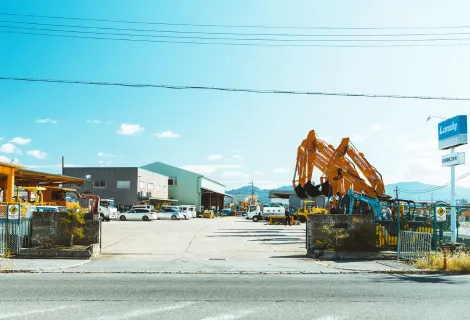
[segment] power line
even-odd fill
[[[316,26],[278,26],[256,25],[235,25],[213,24],[178,23],[160,22],[148,22],[142,21],[120,20],[88,18],[76,17],[54,16],[44,15],[22,14],[1,12],[0,15],[23,17],[70,20],[83,21],[106,22],[131,24],[154,25],[181,26],[200,27],[234,28],[247,28],[270,29],[283,29],[328,30],[392,30],[427,29],[459,29],[470,28],[470,26],[466,26],[462,25],[458,26],[435,26],[431,27],[427,26],[419,26],[415,27],[407,26],[383,27],[338,27]]]
[[[425,43],[413,44],[392,44],[370,45],[362,45],[346,44],[342,45],[330,44],[275,44],[251,42],[252,43],[226,42],[212,42],[190,41],[179,41],[159,40],[143,39],[121,38],[115,38],[91,36],[68,35],[62,34],[40,33],[34,32],[12,31],[0,31],[0,33],[15,34],[32,35],[52,37],[74,38],[83,39],[105,40],[116,41],[144,42],[153,43],[162,43],[185,44],[208,45],[237,46],[268,47],[300,47],[333,48],[378,48],[401,47],[446,47],[469,46],[470,42],[460,43],[453,43],[437,44],[433,43],[429,44]]]
[[[257,33],[235,32],[222,32],[200,31],[163,30],[157,29],[146,29],[124,28],[80,25],[60,24],[43,23],[8,20],[0,20],[0,22],[31,25],[48,26],[73,28],[86,29],[111,30],[142,32],[164,33],[187,34],[198,34],[221,35],[253,36],[265,36],[288,37],[396,37],[419,36],[443,36],[470,35],[470,32],[421,33],[411,33],[377,34],[309,34],[287,33]]]
[[[400,192],[408,194],[420,194],[433,192],[444,188],[449,186],[452,183],[450,182],[447,183],[442,185],[427,189],[419,190],[411,190],[401,189]],[[470,171],[460,176],[456,179],[456,181],[460,181],[460,180],[464,179],[470,175]]]
[[[130,83],[108,82],[87,81],[54,79],[34,78],[0,76],[0,80],[20,81],[31,82],[56,83],[68,84],[89,85],[112,86],[139,88],[156,88],[182,90],[209,90],[214,91],[237,92],[267,94],[278,94],[301,95],[324,96],[360,97],[377,98],[406,99],[433,100],[460,101],[470,101],[470,98],[454,97],[419,96],[408,96],[402,95],[380,94],[350,93],[328,92],[298,91],[276,90],[247,89],[243,88],[228,88],[220,87],[198,86],[167,85],[161,84],[144,84]]]
[[[159,35],[138,34],[124,33],[99,32],[93,31],[70,30],[62,29],[37,28],[33,27],[21,27],[5,25],[0,25],[0,28],[7,28],[25,30],[43,31],[64,32],[80,34],[105,35],[119,36],[142,37],[158,38],[181,39],[212,40],[238,41],[285,42],[311,42],[315,43],[328,42],[418,42],[441,41],[470,41],[470,38],[435,38],[413,39],[338,39],[285,39],[263,38],[243,38],[221,37],[211,37],[189,36]]]

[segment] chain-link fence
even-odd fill
[[[437,227],[437,245],[451,241],[451,212],[453,208],[455,208],[456,216],[456,242],[464,245],[470,248],[470,206],[459,206],[451,207],[453,206],[436,205],[435,209],[437,221],[436,223]]]
[[[21,248],[30,246],[31,236],[31,219],[25,217],[23,207],[19,204],[0,204],[0,256],[2,257],[17,254]]]

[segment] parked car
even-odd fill
[[[193,218],[196,218],[197,217],[197,213],[196,208],[194,205],[189,205],[189,210],[191,213]]]
[[[179,207],[179,211],[184,215],[185,219],[187,219],[194,218],[193,213],[192,211],[191,213],[190,206],[188,205],[181,205],[177,207]]]
[[[162,207],[162,209],[158,212],[157,213],[157,218],[161,220],[169,220],[167,219],[176,220],[180,220],[185,219],[184,215],[178,210],[166,207]]]
[[[180,207],[178,206],[162,206],[161,210],[168,210],[172,211],[177,212],[177,219],[183,219],[188,220],[189,218],[189,214],[186,214],[182,212]]]
[[[120,213],[118,218],[120,221],[124,221],[128,220],[132,221],[133,220],[142,220],[144,221],[157,220],[157,213],[149,209],[132,209],[127,212],[121,213]]]

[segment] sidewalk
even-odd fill
[[[320,261],[300,256],[282,257],[284,256],[275,257],[271,260],[257,259],[252,256],[246,256],[242,259],[200,259],[188,256],[176,258],[167,256],[129,256],[105,255],[96,259],[90,260],[32,259],[0,259],[0,272],[64,273],[98,273],[102,274],[133,273],[174,274],[300,274],[340,274],[363,273],[422,273],[427,271],[396,261],[389,260],[371,261]]]
[[[90,260],[61,259],[6,259],[0,258],[0,273],[5,272],[37,272],[56,271],[60,271],[65,269],[69,269],[84,265],[90,262]]]

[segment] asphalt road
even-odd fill
[[[445,318],[468,319],[468,306],[470,287],[470,276],[451,276],[358,275],[302,275],[297,276],[269,275],[216,275],[206,276],[184,275],[148,275],[112,274],[108,275],[88,274],[0,274],[0,319],[123,319],[220,320],[249,319],[300,319],[319,320],[348,319],[441,319]]]

